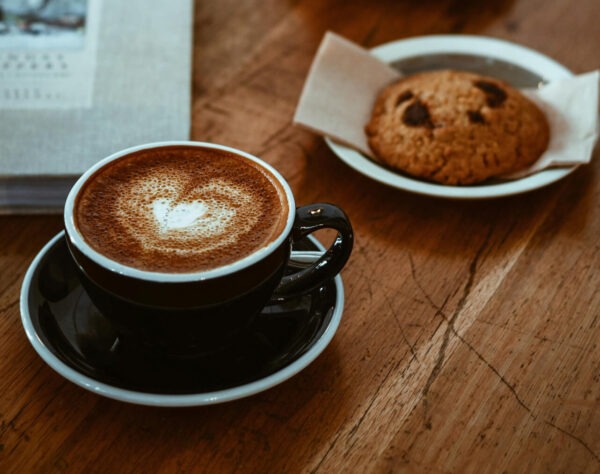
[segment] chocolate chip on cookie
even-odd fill
[[[506,92],[496,84],[488,81],[482,80],[478,80],[474,82],[475,86],[484,92],[486,96],[486,100],[487,104],[491,107],[498,107],[506,100],[507,96]]]
[[[405,108],[403,115],[403,121],[406,125],[415,127],[419,126],[423,126],[431,128],[433,127],[427,106],[419,100],[417,100]]]
[[[468,111],[467,112],[468,116],[471,123],[478,123],[482,124],[485,123],[485,119],[481,113],[482,112],[480,112],[476,110],[474,111],[470,110]]]

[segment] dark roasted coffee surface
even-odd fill
[[[288,206],[282,186],[268,171],[246,158],[224,151],[193,147],[167,147],[141,151],[114,161],[94,174],[80,191],[75,204],[75,224],[87,243],[98,252],[115,261],[142,270],[160,272],[187,272],[204,271],[220,267],[244,258],[277,238],[285,227],[288,213]]]

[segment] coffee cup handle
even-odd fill
[[[292,294],[296,294],[311,290],[327,280],[336,276],[347,262],[353,247],[353,232],[351,224],[345,213],[335,205],[324,203],[317,203],[297,208],[295,220],[292,230],[292,239],[295,243],[318,229],[331,228],[337,230],[338,234],[329,249],[312,265],[293,274],[284,276],[280,284],[275,291],[274,298],[281,297]]]

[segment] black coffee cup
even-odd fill
[[[292,192],[285,180],[274,168],[250,154],[224,146],[199,142],[161,142],[134,147],[118,152],[99,162],[82,175],[70,191],[65,205],[64,218],[68,246],[77,268],[82,284],[96,306],[113,324],[121,336],[153,351],[171,355],[182,355],[213,351],[227,346],[246,328],[269,300],[309,291],[338,274],[349,258],[353,243],[353,231],[348,218],[342,210],[331,204],[319,203],[296,208]],[[74,215],[78,193],[96,173],[111,162],[139,151],[168,147],[195,147],[229,152],[253,161],[269,173],[284,189],[287,202],[286,224],[282,231],[264,247],[229,264],[203,272],[183,273],[165,273],[141,270],[112,260],[91,247],[76,226]],[[292,244],[313,232],[325,228],[337,229],[338,234],[330,248],[311,266],[291,275],[283,275],[290,258]]]

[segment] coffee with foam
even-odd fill
[[[95,250],[109,259],[140,270],[169,273],[181,273],[207,271],[238,261],[273,242],[284,231],[290,210],[282,184],[268,170],[248,158],[222,150],[189,146],[170,146],[139,151],[117,159],[94,173],[83,186],[76,198],[74,215],[76,227],[87,243]]]

